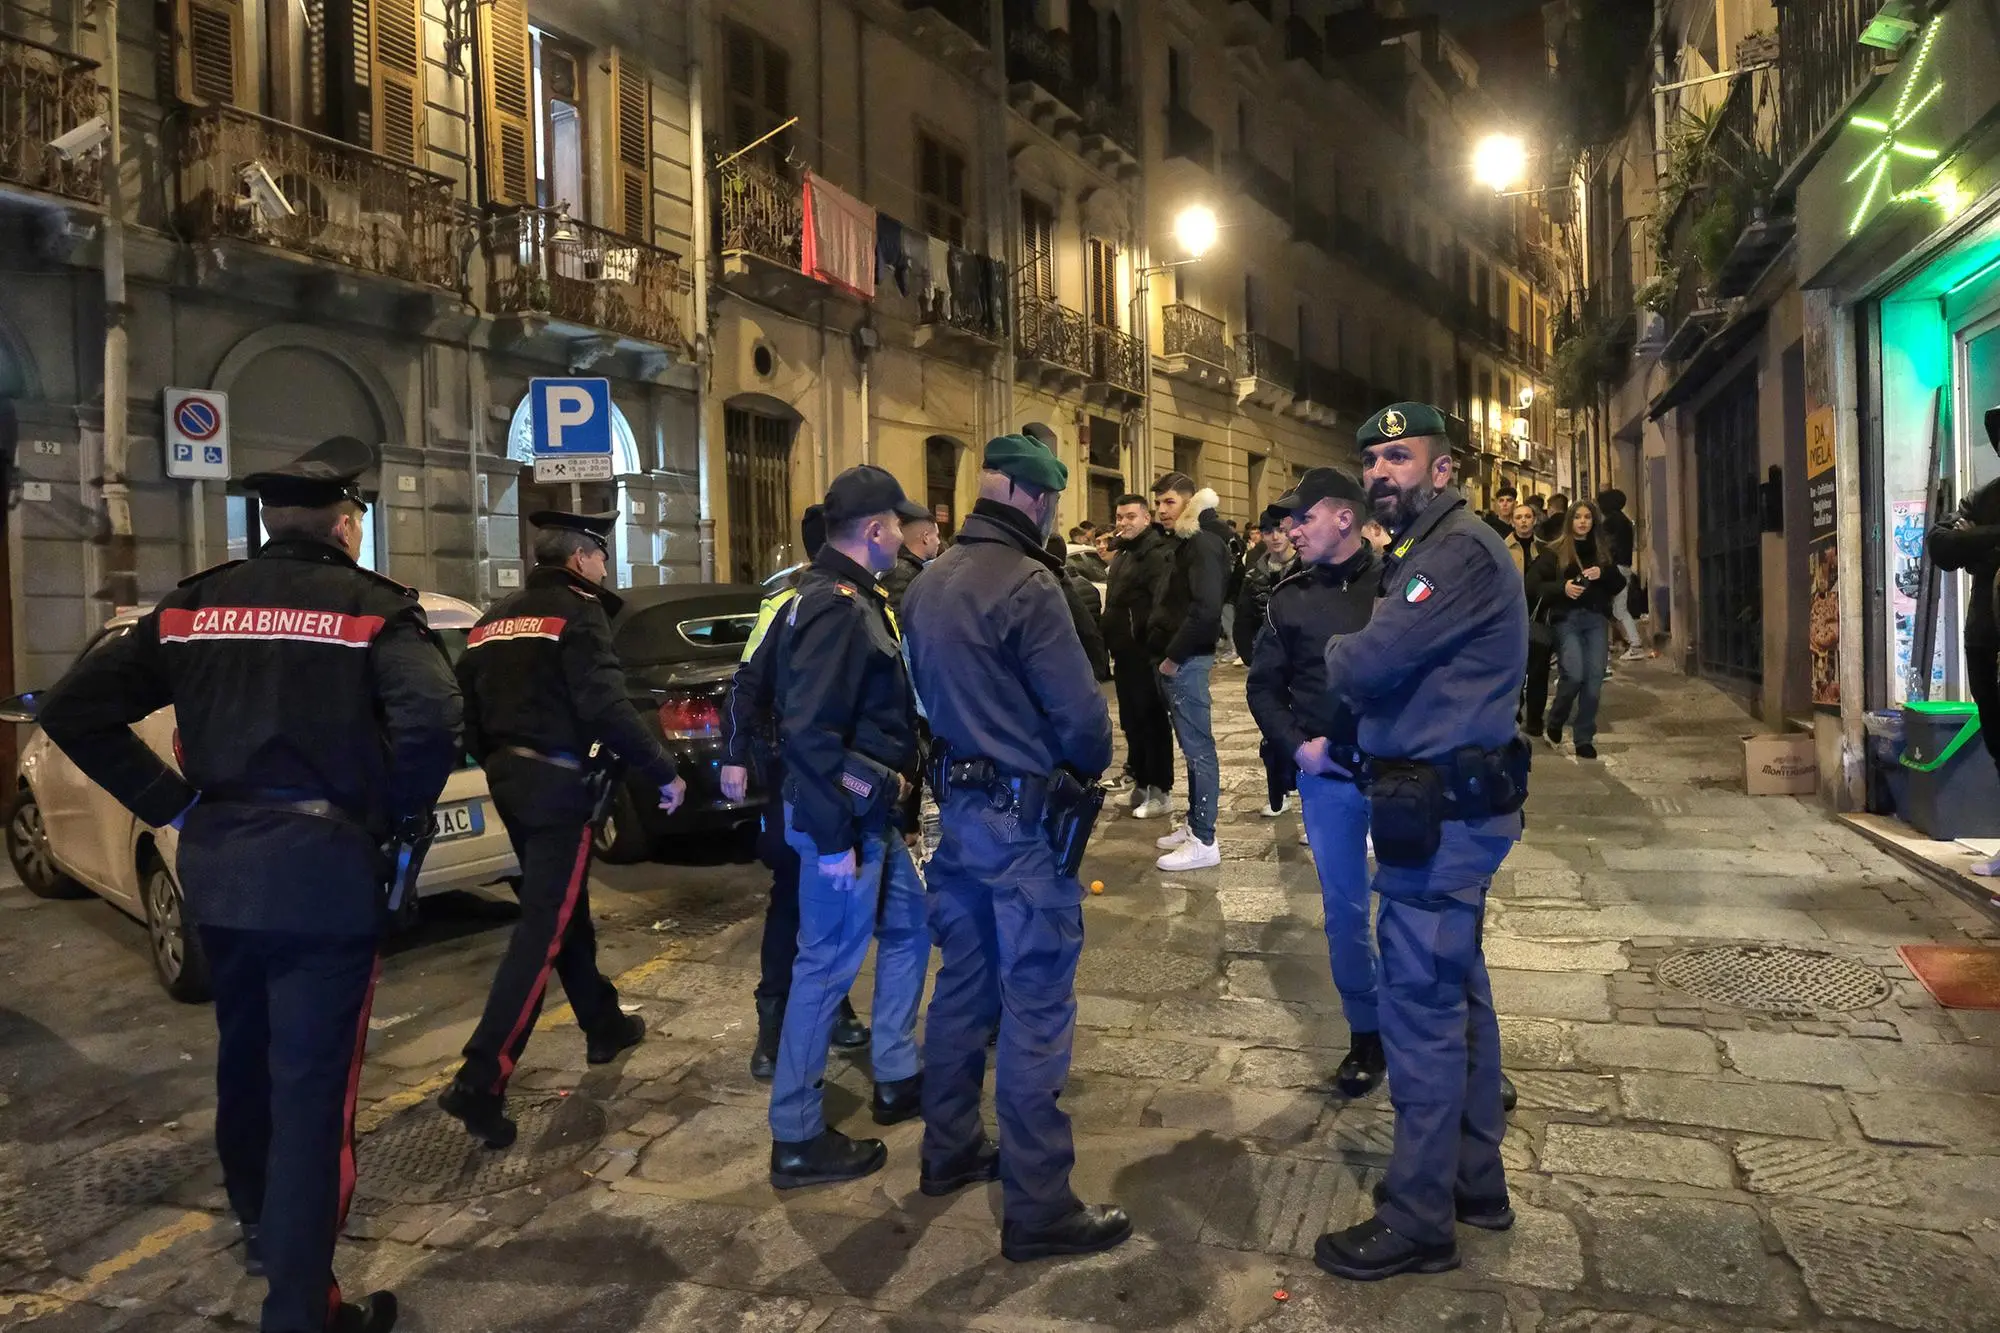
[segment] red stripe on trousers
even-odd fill
[[[499,1078],[492,1090],[496,1095],[504,1092],[516,1063],[515,1046],[533,1021],[544,994],[549,973],[562,946],[585,878],[591,847],[592,829],[587,825],[582,832],[576,858],[545,958],[510,1034],[498,1053]]]
[[[370,979],[361,1005],[343,1110],[343,1133],[340,1157],[340,1185],[334,1231],[335,1242],[345,1226],[357,1179],[354,1145],[354,1133],[359,1085],[374,997],[381,970],[381,960],[378,954],[372,967]],[[337,1279],[329,1273],[329,1322],[344,1301]]]

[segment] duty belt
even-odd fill
[[[234,790],[216,794],[202,794],[201,803],[210,806],[235,807],[308,816],[348,825],[366,832],[372,832],[363,820],[331,800],[320,798],[302,798],[283,790]]]
[[[1013,815],[1023,826],[1033,826],[1040,822],[1047,803],[1049,784],[1046,778],[1007,775],[989,760],[981,758],[949,762],[934,768],[934,779],[941,775],[943,790],[936,792],[941,803],[957,792],[983,793],[996,811]]]

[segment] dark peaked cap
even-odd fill
[[[344,501],[367,505],[358,480],[363,474],[379,466],[379,449],[349,436],[337,436],[320,443],[281,467],[248,475],[242,483],[258,495],[263,504],[275,507],[323,508]]]

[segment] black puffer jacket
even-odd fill
[[[1600,530],[1608,543],[1611,560],[1621,568],[1632,568],[1634,564],[1636,537],[1635,525],[1625,511],[1627,500],[1625,493],[1616,489],[1606,489],[1598,498]]]
[[[1147,652],[1147,634],[1156,590],[1164,576],[1172,555],[1172,542],[1159,528],[1149,526],[1133,539],[1121,539],[1109,569],[1105,601],[1101,625],[1106,648],[1115,657],[1141,654]]]
[[[1203,488],[1189,502],[1174,526],[1174,549],[1156,593],[1148,627],[1148,643],[1154,658],[1181,663],[1193,657],[1213,654],[1221,635],[1221,615],[1232,559],[1230,530],[1215,510],[1219,500],[1213,490]]]
[[[1546,545],[1529,569],[1525,582],[1530,607],[1541,607],[1542,617],[1552,622],[1561,619],[1572,609],[1585,609],[1610,617],[1616,599],[1625,588],[1625,580],[1609,559],[1608,543],[1600,547],[1594,535],[1576,540],[1577,558],[1564,562],[1562,548],[1556,544]],[[1582,595],[1574,600],[1568,596],[1564,586],[1586,569],[1594,566],[1601,571],[1597,580],[1588,583]]]
[[[1282,563],[1273,560],[1266,549],[1260,548],[1245,565],[1235,600],[1236,612],[1233,629],[1233,640],[1239,657],[1247,663],[1253,659],[1258,635],[1265,625],[1267,608],[1273,588],[1297,567],[1296,560],[1289,552]]]

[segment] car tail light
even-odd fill
[[[719,703],[712,697],[669,697],[660,703],[658,713],[663,733],[669,739],[687,740],[710,737],[719,734],[721,723]]]
[[[177,726],[172,731],[171,748],[176,768],[185,770],[184,750],[180,731]]]

